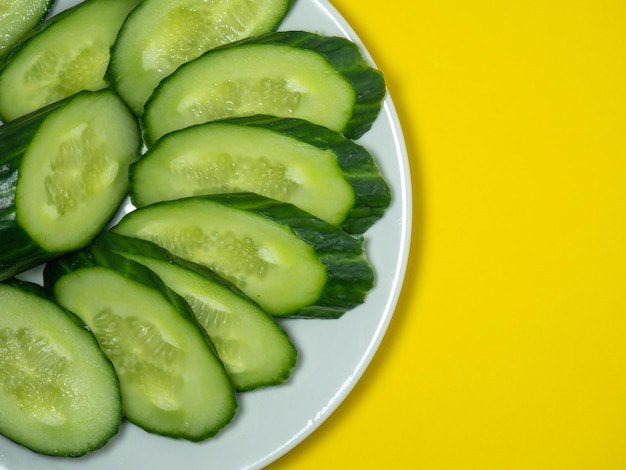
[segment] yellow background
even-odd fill
[[[626,8],[625,0],[331,0],[365,43],[379,68],[383,70],[405,131],[414,185],[414,231],[409,268],[399,305],[377,355],[354,390],[334,414],[303,443],[271,466],[271,470],[368,468],[437,470],[441,469],[606,470],[626,469]]]

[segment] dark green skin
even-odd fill
[[[352,117],[342,132],[347,138],[357,139],[369,130],[380,112],[386,92],[386,86],[382,72],[370,66],[365,60],[356,44],[348,39],[339,37],[329,37],[302,31],[287,31],[268,34],[257,38],[253,38],[241,41],[258,44],[286,44],[293,47],[315,51],[324,57],[352,86],[356,93],[356,100]]]
[[[171,304],[186,318],[196,324],[194,316],[185,300],[165,285],[158,276],[145,266],[102,248],[91,245],[83,249],[65,255],[47,263],[43,271],[44,286],[53,293],[56,282],[65,275],[78,270],[97,266],[106,268],[122,274],[129,279],[143,284],[162,293]]]
[[[46,251],[33,241],[17,222],[17,211],[15,203],[15,194],[21,162],[34,136],[47,116],[56,109],[62,106],[64,102],[59,102],[0,126],[0,239],[1,243],[0,260],[0,280],[6,279],[55,257],[60,254]]]
[[[145,240],[124,235],[109,231],[104,231],[93,240],[92,246],[97,249],[108,252],[124,255],[125,253],[138,255],[143,258],[150,259],[171,264],[175,264],[199,274],[211,281],[220,284],[240,296],[245,297],[247,296],[231,283],[221,277],[212,270],[208,268],[178,257],[169,252],[155,243]]]
[[[217,358],[217,353],[214,346],[205,331],[197,322],[190,307],[186,301],[163,283],[161,279],[152,271],[141,264],[101,247],[92,245],[65,255],[47,263],[43,271],[44,287],[54,293],[54,286],[62,277],[75,271],[92,267],[102,267],[122,275],[128,279],[142,284],[160,293],[166,301],[172,304],[182,319],[193,324],[198,334],[202,336],[212,354]],[[212,429],[205,434],[189,440],[196,440],[200,441],[216,435],[229,422],[224,422],[219,429]],[[160,434],[159,430],[153,428],[150,423],[140,422],[134,423],[149,432]],[[233,413],[237,407],[235,391],[231,384]],[[167,437],[180,437],[175,434]],[[227,370],[223,369],[224,378]],[[132,420],[127,415],[127,419]]]
[[[203,335],[212,351],[215,352],[214,346],[202,328],[198,325],[194,315],[186,301],[166,285],[153,271],[139,263],[129,259],[104,247],[92,245],[57,258],[47,263],[43,272],[44,287],[50,292],[54,293],[54,286],[61,277],[77,270],[98,266],[120,273],[129,279],[142,284],[161,293],[176,309],[182,317],[194,324]]]
[[[52,292],[41,285],[31,282],[12,277],[1,281],[1,283],[15,287],[27,293],[47,301],[55,303],[61,310],[63,310],[72,321],[82,328],[88,330],[88,328],[82,320],[72,312],[69,311],[57,303]]]
[[[105,78],[111,85],[115,90],[118,85],[119,81],[119,76],[115,72],[115,67],[112,61],[109,65],[105,74]],[[285,9],[282,16],[278,18],[276,24],[273,25],[273,30],[276,30],[287,14],[290,11],[296,0],[289,0],[286,5]],[[131,15],[136,15],[138,16],[142,14],[142,5],[138,5],[131,13]],[[115,58],[115,48],[119,46],[117,41],[113,44],[111,56],[113,61]],[[120,31],[120,37],[125,31],[124,25]]]
[[[84,0],[71,7],[43,20],[15,45],[9,53],[0,60],[0,78],[4,72],[4,69],[10,66],[14,58],[20,54],[25,50],[28,52],[28,46],[32,39],[41,35],[47,32],[47,30],[56,28],[59,22],[71,15],[77,10],[88,7],[91,4],[100,1],[106,2],[108,0]],[[0,120],[8,120],[2,116],[2,110],[0,110]]]
[[[38,284],[13,278],[2,280],[0,283],[13,287],[42,300],[42,302],[51,302],[58,306],[58,308],[66,314],[69,320],[74,322],[81,328],[88,330],[83,321],[73,313],[65,309],[56,302],[52,294],[46,289]],[[60,449],[55,453],[50,453],[41,449],[30,447],[32,451],[46,455],[70,457],[80,457],[84,455],[95,451],[103,447],[108,443],[108,439],[104,439],[96,445],[93,445],[79,449],[64,452]],[[122,407],[120,406],[118,412],[118,425],[110,430],[109,439],[118,433],[123,417]],[[13,439],[8,433],[4,436],[23,446],[23,443],[18,440]],[[99,348],[96,338],[90,334],[94,347]],[[111,364],[112,377],[117,378],[113,371],[113,365]],[[121,392],[118,384],[118,391],[120,394],[120,405],[121,403]]]
[[[391,201],[391,192],[389,186],[383,177],[372,155],[362,146],[347,138],[342,134],[301,119],[291,118],[281,118],[264,115],[225,119],[197,125],[197,127],[208,126],[223,123],[268,129],[306,143],[322,150],[330,149],[336,156],[344,178],[352,186],[355,197],[354,203],[343,221],[338,225],[345,231],[352,234],[362,234],[383,216]],[[130,166],[129,171],[131,199],[137,203],[133,190],[136,171],[135,168],[141,166],[145,160],[139,159]],[[160,142],[168,136],[164,136],[156,142],[150,150],[158,148]]]
[[[48,291],[38,284],[31,282],[18,279],[14,278],[8,278],[10,279],[3,280],[2,284],[14,287],[28,294],[36,296],[45,300],[55,302],[54,298],[50,294]]]
[[[313,247],[319,259],[327,268],[328,280],[319,298],[314,304],[280,317],[323,318],[338,318],[347,311],[364,302],[367,292],[374,286],[374,272],[365,255],[362,236],[349,234],[339,228],[321,220],[294,206],[251,193],[238,193],[227,195],[200,196],[195,199],[215,201],[234,208],[257,213],[289,228],[300,238]],[[137,209],[124,217],[117,225],[123,225],[125,220],[129,220],[143,209]],[[166,201],[151,205],[151,207],[177,203],[177,201]]]
[[[290,228],[299,237],[313,246],[321,262],[326,266],[329,278],[320,296],[314,305],[306,307],[291,315],[297,317],[337,318],[347,311],[364,302],[367,292],[374,286],[374,272],[365,255],[362,237],[348,234],[342,230],[314,217],[292,205],[279,202],[253,194],[214,195],[210,198],[231,206],[258,213]]]
[[[132,255],[138,256],[142,259],[152,260],[178,266],[200,275],[210,281],[223,286],[251,303],[254,303],[248,296],[231,283],[221,277],[210,269],[175,256],[166,250],[152,242],[137,238],[131,237],[108,231],[104,231],[92,242],[93,246],[106,252],[117,253],[123,256]],[[253,384],[247,388],[235,388],[240,392],[247,391],[265,386],[276,385],[284,382],[290,377],[292,368],[295,366],[297,354],[295,347],[293,347],[293,362],[284,369],[282,375],[273,377],[270,382]],[[286,332],[277,324],[276,328],[288,339]],[[269,319],[273,317],[263,312]]]
[[[50,252],[38,245],[19,224],[15,197],[20,173],[20,167],[24,157],[28,150],[31,142],[45,120],[54,112],[63,108],[67,103],[80,95],[91,95],[103,93],[114,93],[109,89],[104,89],[97,91],[83,91],[40,109],[0,126],[0,280],[11,277],[64,254],[64,252]],[[110,213],[103,218],[101,230],[115,214],[118,208],[111,206]],[[79,249],[91,240],[87,240],[82,246],[75,246],[74,249]],[[140,150],[138,141],[137,156]]]
[[[15,45],[8,54],[3,57],[0,61],[0,77],[7,66],[11,63],[13,58],[17,55],[27,46],[31,39],[51,27],[53,27],[61,20],[72,13],[76,9],[81,7],[86,2],[81,2],[75,6],[61,12],[41,22],[34,28]],[[0,112],[0,120],[7,120],[2,115],[1,109]]]
[[[210,54],[216,54],[233,47],[262,44],[272,44],[288,47],[310,50],[323,56],[335,70],[343,76],[352,86],[356,94],[354,107],[352,115],[342,132],[347,137],[351,139],[357,139],[369,130],[378,116],[382,107],[382,102],[386,94],[386,85],[382,72],[370,66],[365,60],[356,44],[346,38],[324,36],[304,31],[278,31],[234,42],[205,52],[201,57]],[[146,145],[154,145],[154,140],[150,135],[150,103],[158,93],[160,85],[146,104],[141,120],[142,127],[145,133]],[[175,77],[175,73],[163,79],[162,84]],[[187,64],[183,64],[178,70],[183,69]],[[153,118],[158,120],[158,115]]]

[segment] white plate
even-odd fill
[[[395,309],[407,263],[411,229],[411,186],[407,155],[400,124],[391,99],[387,96],[381,113],[371,130],[359,140],[374,156],[392,189],[393,201],[384,217],[366,233],[366,249],[377,276],[377,284],[368,295],[365,303],[337,320],[284,320],[280,321],[299,351],[299,361],[288,384],[238,395],[240,408],[233,422],[215,437],[202,443],[179,441],[149,434],[129,423],[123,423],[119,434],[102,449],[88,456],[75,459],[46,457],[35,454],[5,439],[0,437],[0,470],[43,469],[149,469],[153,470],[177,468],[215,468],[221,470],[260,469],[276,460],[308,436],[333,412],[354,386],[370,362],[380,343]],[[299,0],[280,27],[284,30],[302,30],[347,37],[359,44],[367,58],[372,60],[351,27],[326,0]],[[57,0],[55,13],[74,4],[77,0]]]

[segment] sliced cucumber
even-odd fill
[[[283,383],[289,377],[296,362],[297,352],[287,335],[272,318],[233,286],[206,269],[175,257],[157,245],[144,240],[127,237],[110,232],[104,232],[94,242],[95,246],[117,253],[143,264],[153,271],[170,287],[189,303],[199,323],[207,332],[237,391],[247,391],[261,387]]]
[[[118,431],[122,417],[122,408],[119,381],[111,364],[101,351],[93,336],[81,325],[48,297],[46,292],[39,285],[13,280],[0,283],[0,414],[0,433],[10,439],[39,453],[58,456],[80,456],[103,447]]]
[[[149,269],[124,257],[92,247],[71,254],[47,264],[44,273],[45,284],[53,289],[56,299],[60,304],[80,317],[94,334],[104,352],[112,362],[120,380],[124,413],[129,420],[148,431],[166,436],[197,441],[213,436],[231,420],[237,408],[234,390],[222,364],[215,354],[207,337],[197,324],[187,303],[172,291]]]
[[[53,4],[54,0],[6,0],[0,2],[0,58],[4,57],[19,40],[30,32],[45,16]]]
[[[128,103],[137,115],[141,114],[144,104],[160,81],[171,73],[183,63],[190,61],[209,49],[238,40],[272,31],[284,17],[294,0],[193,0],[145,0],[129,16],[122,28],[112,51],[110,67],[107,74],[113,86]]]
[[[131,196],[133,203],[138,207],[156,202],[198,195],[243,192],[252,192],[295,205],[317,217],[352,233],[362,233],[381,217],[390,202],[390,190],[372,157],[366,149],[334,131],[299,119],[278,118],[270,116],[255,116],[216,121],[189,127],[166,135],[130,168]]]
[[[351,236],[340,229],[316,218],[292,205],[282,203],[254,194],[233,194],[233,195],[195,197],[157,203],[136,210],[126,215],[112,230],[117,233],[152,241],[179,257],[209,267],[234,284],[269,313],[276,316],[288,316],[334,318],[362,302],[373,283],[373,271],[364,254],[361,237]]]
[[[85,91],[4,125],[0,127],[0,238],[3,242],[0,257],[0,279],[7,278],[61,254],[84,246],[101,231],[115,213],[128,188],[128,166],[140,154],[141,138],[138,122],[123,101],[109,89],[93,92]]]
[[[126,16],[142,0],[87,0],[51,18],[39,25],[35,32],[13,49],[0,67],[0,115],[5,121],[9,121],[83,90],[98,90],[107,86],[104,75],[109,62],[110,49]]]
[[[271,33],[233,43],[207,51],[201,56],[183,65],[161,82],[145,105],[142,121],[147,143],[151,145],[160,137],[172,131],[192,125],[224,118],[260,114],[300,118],[343,133],[349,138],[357,138],[368,130],[379,113],[385,89],[382,73],[368,65],[353,42],[343,38],[322,36],[297,30]]]

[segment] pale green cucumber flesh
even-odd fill
[[[150,432],[191,440],[200,440],[212,435],[232,418],[236,405],[221,363],[215,358],[208,344],[196,325],[180,316],[172,305],[158,292],[111,269],[95,266],[80,269],[62,276],[54,286],[55,295],[60,303],[80,317],[95,335],[102,349],[112,362],[120,379],[125,417]]]
[[[178,256],[209,267],[235,285],[270,314],[285,314],[311,304],[319,298],[327,280],[326,268],[319,260],[313,247],[299,238],[287,227],[257,214],[232,208],[204,199],[188,198],[182,200],[160,203],[138,209],[129,214],[111,230],[124,235],[133,236],[154,242]]]
[[[315,216],[332,224],[340,224],[355,202],[354,190],[344,177],[336,156],[331,149],[322,149],[266,128],[246,126],[219,122],[190,127],[167,135],[148,151],[131,169],[131,197],[137,207],[160,201],[198,195],[240,192],[253,192],[277,200],[293,204]]]
[[[256,305],[222,284],[196,271],[184,267],[174,262],[142,255],[140,251],[131,252],[125,251],[123,255],[146,266],[152,270],[171,288],[185,299],[189,304],[200,325],[205,329],[237,390],[244,391],[284,382],[289,376],[295,364],[297,351],[285,333],[272,318]]]
[[[146,105],[142,119],[148,143],[152,143],[169,132],[196,124],[229,117],[265,114],[283,117],[297,117],[339,131],[343,130],[351,118],[356,97],[353,87],[324,57],[314,51],[280,44],[239,44],[233,47],[226,47],[211,51],[183,66],[159,85]]]
[[[52,0],[11,0],[0,2],[0,58],[7,54],[16,43],[39,23],[49,10]]]
[[[6,63],[0,72],[0,115],[5,120],[11,120],[83,90],[99,90],[107,86],[104,76],[110,59],[110,49],[125,18],[140,0],[89,0],[52,18],[41,24],[39,32],[21,43],[6,59]]]
[[[129,17],[123,26],[112,51],[111,61],[107,75],[116,89],[129,104],[136,114],[140,114],[144,104],[158,83],[184,63],[194,59],[207,50],[229,43],[273,30],[287,12],[292,2],[288,0],[215,0],[208,2],[204,0],[185,0],[173,2],[169,0],[145,0]]]
[[[126,193],[128,185],[128,166],[139,155],[140,137],[137,123],[132,114],[117,96],[107,90],[97,92],[84,92],[46,118],[25,153],[20,169],[16,192],[17,221],[32,239],[49,252],[61,252],[83,246],[98,233],[114,213]]]
[[[359,235],[350,235],[340,228],[327,223],[290,204],[283,203],[252,193],[232,193],[234,194],[205,196],[200,199],[207,199],[215,203],[222,204],[234,210],[241,210],[255,214],[284,226],[313,248],[319,260],[327,269],[327,280],[320,297],[312,304],[285,316],[293,317],[336,318],[363,302],[367,293],[374,286],[374,274],[363,247],[363,237]],[[292,281],[305,281],[304,278]]]
[[[92,335],[52,301],[36,293],[41,287],[15,281],[0,282],[0,374],[3,378],[0,384],[0,433],[36,452],[49,455],[80,456],[104,446],[117,432],[122,418],[122,409],[119,382],[112,365],[102,353]]]
[[[225,290],[211,291],[208,285],[200,277],[194,276],[195,283],[182,278],[175,281],[169,280],[190,305],[200,323],[211,337],[219,355],[225,366],[230,378],[237,390],[244,391],[282,383],[288,379],[296,363],[297,351],[283,330],[266,314],[254,304],[246,301]],[[179,282],[188,282],[184,290]]]

